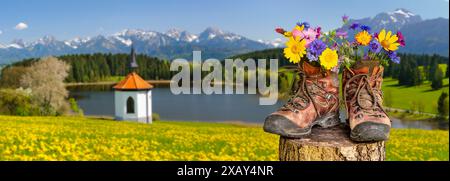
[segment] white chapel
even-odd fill
[[[148,124],[152,123],[152,97],[151,90],[153,86],[138,75],[136,72],[138,65],[136,61],[136,57],[134,47],[132,47],[131,52],[131,64],[130,66],[133,70],[124,79],[114,86],[114,88],[115,120],[128,120],[135,121]]]

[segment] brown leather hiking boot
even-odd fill
[[[388,140],[391,123],[389,118],[382,107],[382,103],[383,99],[381,87],[383,78],[383,67],[379,65],[378,61],[359,61],[351,70],[345,69],[342,76],[343,84],[343,99],[345,102],[347,113],[347,122],[351,129],[350,139],[360,142]]]
[[[318,125],[322,127],[331,127],[339,124],[339,94],[338,92],[339,82],[337,73],[329,71],[325,73],[321,72],[320,67],[315,67],[306,62],[304,62],[299,64],[299,70],[300,80],[294,95],[288,101],[288,102],[277,111],[268,116],[265,120],[264,127],[264,131],[280,135],[285,137],[298,138],[310,134],[311,130],[314,125]]]

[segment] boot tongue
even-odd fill
[[[355,74],[373,74],[377,72],[380,66],[379,65],[379,61],[373,60],[362,60],[356,62],[352,69]]]
[[[321,70],[320,71],[320,67],[315,67],[317,66],[312,65],[309,63],[305,61],[303,63],[303,71],[308,75],[312,75],[319,74]]]

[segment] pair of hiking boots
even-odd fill
[[[340,124],[339,113],[339,78],[337,73],[331,71],[325,72],[321,71],[320,67],[316,67],[306,62],[301,62],[298,69],[300,78],[295,88],[294,95],[277,111],[267,117],[264,124],[264,131],[292,138],[300,138],[310,134],[312,127],[316,125],[326,128],[335,126]],[[342,94],[346,109],[347,115],[347,123],[351,130],[350,137],[353,141],[360,142],[380,141],[388,139],[391,125],[390,119],[382,107],[383,98],[381,88],[383,77],[383,67],[376,61],[360,61],[350,69],[345,69],[342,75]]]

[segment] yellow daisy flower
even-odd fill
[[[284,36],[288,38],[288,37],[292,37],[292,32],[288,32],[288,31],[284,33]]]
[[[392,32],[390,31],[386,33],[386,30],[384,29],[383,28],[379,34],[378,33],[377,39],[380,43],[383,48],[387,51],[393,51],[397,50],[399,45],[401,45],[397,42],[398,40],[398,38],[396,34],[392,35]]]
[[[364,46],[365,46],[369,45],[370,41],[371,41],[372,37],[367,31],[362,31],[358,33],[355,36],[356,41],[360,44]]]
[[[319,57],[320,63],[326,70],[329,70],[336,66],[337,66],[338,62],[338,55],[336,50],[333,50],[329,48],[326,48]]]
[[[290,62],[294,63],[298,63],[302,57],[306,54],[306,42],[303,38],[300,42],[292,37],[290,37],[288,42],[286,44],[286,48],[284,48],[284,54],[287,59],[289,59]]]
[[[303,31],[304,29],[304,25],[300,26],[296,25],[294,28],[294,30]]]

